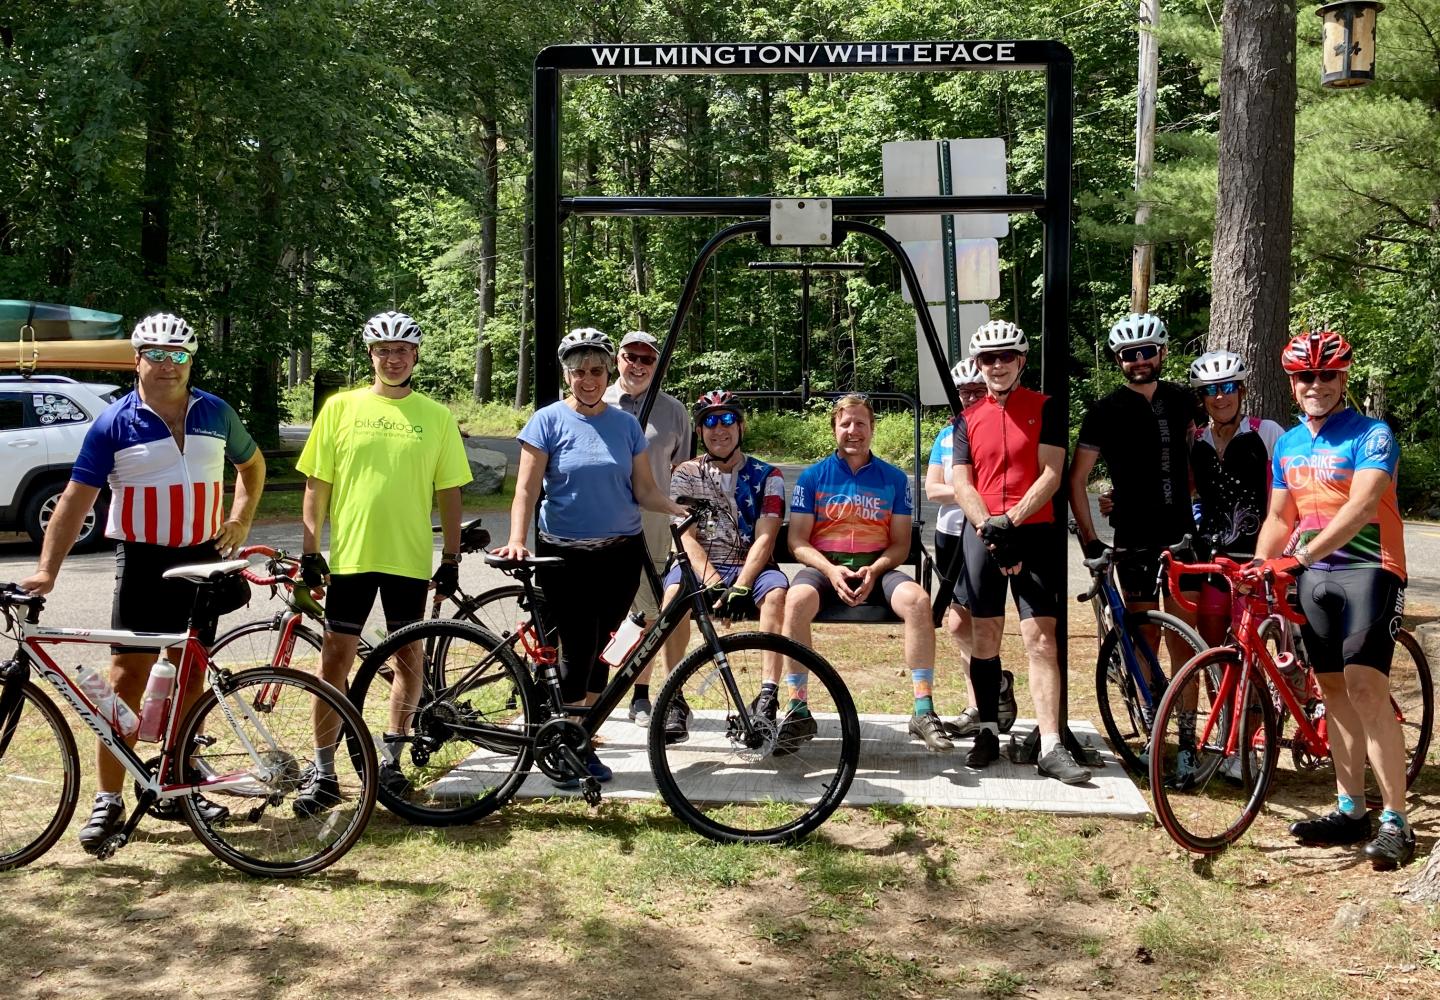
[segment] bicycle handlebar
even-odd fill
[[[251,584],[259,586],[273,586],[284,583],[294,583],[298,567],[298,561],[280,551],[264,545],[253,545],[242,548],[237,554],[237,558],[248,558],[252,556],[260,556],[265,558],[271,575],[264,575],[249,567],[241,570],[241,575]],[[284,568],[285,572],[280,572],[278,568]]]
[[[1224,556],[1217,556],[1210,562],[1185,563],[1177,560],[1168,549],[1161,557],[1168,580],[1170,597],[1181,607],[1192,612],[1198,610],[1197,602],[1184,599],[1180,586],[1180,580],[1183,575],[1204,574],[1216,574],[1224,577],[1235,593],[1244,593],[1239,588],[1249,566]],[[1287,597],[1289,589],[1295,582],[1294,575],[1267,570],[1261,578],[1265,586],[1264,601],[1292,623],[1304,624],[1307,619],[1290,605]]]

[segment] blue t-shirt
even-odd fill
[[[810,537],[811,544],[833,562],[857,568],[873,562],[889,545],[891,520],[896,516],[913,516],[913,504],[909,479],[903,471],[875,456],[857,472],[852,472],[848,463],[837,452],[801,472],[792,493],[790,509],[793,514],[809,514],[815,518]]]
[[[634,535],[641,531],[640,513],[632,488],[633,458],[646,450],[646,439],[637,419],[612,404],[596,416],[581,415],[561,400],[539,409],[516,437],[548,455],[543,480],[545,495],[540,508],[539,529],[552,536],[568,539],[594,539]]]

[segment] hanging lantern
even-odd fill
[[[1373,80],[1376,51],[1376,23],[1378,12],[1385,7],[1374,0],[1342,0],[1342,2],[1328,3],[1316,9],[1315,13],[1323,19],[1322,64],[1322,87],[1339,88],[1365,86]]]

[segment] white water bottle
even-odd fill
[[[619,666],[635,647],[645,632],[646,621],[644,613],[632,612],[621,624],[601,653],[601,659],[612,666]]]
[[[79,665],[76,672],[76,680],[79,687],[101,716],[107,719],[118,733],[127,737],[133,735],[138,727],[138,720],[133,712],[114,692],[105,678],[95,670],[85,665]]]
[[[162,658],[152,668],[142,701],[137,739],[146,742],[159,742],[163,737],[163,729],[169,703],[176,676],[176,669],[169,661]]]

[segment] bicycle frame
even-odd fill
[[[1097,622],[1097,642],[1101,642],[1109,628],[1114,628],[1117,634],[1123,662],[1131,678],[1135,683],[1146,705],[1153,710],[1160,700],[1152,691],[1150,683],[1140,665],[1140,653],[1127,627],[1129,612],[1114,577],[1114,565],[1117,558],[1131,553],[1111,548],[1103,558],[1103,564],[1091,564],[1097,561],[1087,559],[1083,562],[1092,573],[1092,586],[1087,594],[1079,595],[1078,600],[1091,602]],[[1164,677],[1157,649],[1147,657],[1147,662],[1157,676]]]
[[[258,697],[255,705],[231,698],[223,690],[221,676],[213,669],[194,625],[185,633],[167,634],[43,627],[33,621],[39,610],[33,607],[25,620],[18,623],[20,646],[32,668],[51,685],[141,788],[141,799],[133,818],[136,822],[153,801],[187,796],[208,789],[218,790],[252,784],[258,775],[251,771],[211,776],[198,781],[174,781],[180,755],[176,749],[182,719],[181,698],[197,671],[202,671],[208,684],[219,692],[222,711],[233,722],[235,708],[270,742],[272,749],[277,745],[258,716],[269,709]],[[179,647],[182,651],[161,740],[160,764],[153,772],[57,662],[61,646],[98,646],[107,648],[112,645],[160,651]],[[270,770],[255,747],[236,726],[236,733],[261,776]]]

